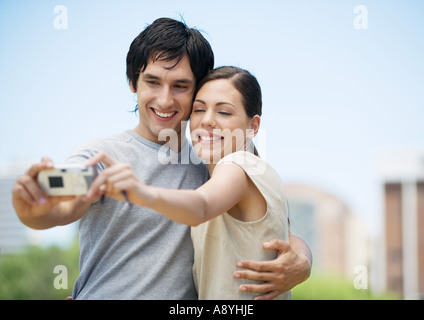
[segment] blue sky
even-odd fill
[[[135,127],[139,119],[131,112],[135,104],[134,96],[129,89],[125,74],[125,59],[130,43],[147,25],[159,17],[184,18],[188,25],[202,30],[214,49],[216,65],[234,65],[248,69],[257,76],[263,91],[263,106],[262,129],[266,137],[262,146],[262,156],[275,167],[285,183],[303,183],[321,188],[343,199],[364,221],[371,232],[379,231],[381,210],[380,187],[376,172],[376,158],[381,150],[423,150],[424,142],[424,5],[422,1],[335,0],[249,1],[163,1],[159,2],[126,0],[118,1],[0,0],[0,165],[6,166],[8,162],[27,159],[37,160],[46,154],[59,164],[74,147],[94,137],[105,136]],[[367,8],[367,29],[356,29],[354,8],[361,4]],[[58,15],[53,11],[58,4],[67,8],[67,29],[56,29],[54,23]]]

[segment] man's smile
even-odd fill
[[[178,112],[174,111],[170,112],[162,112],[156,109],[152,108],[150,108],[157,119],[161,120],[162,121],[167,121],[172,119]]]

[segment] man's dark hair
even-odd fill
[[[185,23],[169,18],[158,18],[134,39],[129,49],[126,60],[127,64],[127,78],[131,82],[134,89],[137,90],[137,83],[140,73],[144,71],[150,59],[154,61],[170,61],[177,59],[177,64],[186,54],[189,58],[191,69],[196,79],[196,86],[209,70],[213,69],[214,63],[214,55],[211,46],[199,31],[193,28],[189,28]]]

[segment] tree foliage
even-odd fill
[[[77,239],[68,249],[62,249],[54,246],[46,248],[31,246],[21,253],[0,255],[0,300],[63,300],[67,297],[72,295],[72,289],[79,272],[79,245]],[[352,281],[338,276],[313,274],[309,279],[292,290],[292,300],[341,300],[350,299],[398,299],[397,295],[389,294],[376,294],[369,289],[363,290],[355,289]],[[64,266],[67,270],[67,289],[55,288],[55,279],[61,275],[54,271],[56,266]]]
[[[46,248],[35,246],[30,246],[20,253],[8,254],[2,254],[0,257],[0,300],[9,300],[64,300],[67,296],[71,296],[74,283],[79,273],[79,248],[78,241],[75,241],[70,248],[64,249],[53,246]],[[61,282],[68,288],[55,288],[54,281],[57,276],[66,276],[66,282]],[[61,265],[66,266],[67,274],[59,274],[54,272],[56,266]]]

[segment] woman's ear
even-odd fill
[[[251,127],[248,131],[248,136],[246,136],[250,139],[253,139],[257,134],[259,130],[260,125],[260,121],[261,119],[259,115],[255,115],[251,120]]]

